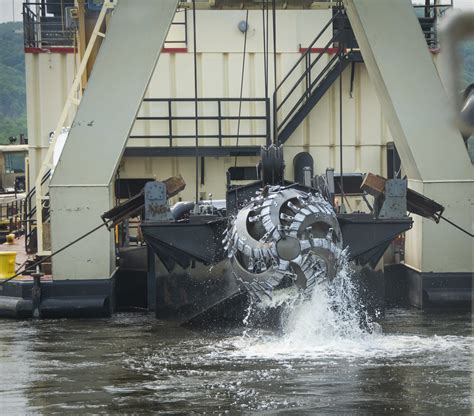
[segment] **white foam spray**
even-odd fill
[[[350,338],[359,338],[379,331],[378,325],[370,320],[363,305],[361,305],[357,295],[357,291],[352,279],[353,273],[347,261],[343,261],[335,278],[330,281],[320,281],[315,287],[310,299],[306,301],[295,304],[293,308],[287,310],[283,325],[284,338],[290,341],[298,343],[312,343],[331,340],[338,340]]]
[[[461,350],[471,349],[472,337],[444,336],[422,336],[410,334],[383,334],[380,325],[370,319],[363,305],[361,305],[353,279],[354,273],[348,262],[343,260],[336,277],[330,282],[321,282],[315,286],[311,298],[303,302],[287,302],[286,312],[283,321],[283,330],[278,334],[256,331],[245,331],[243,336],[232,339],[234,356],[263,359],[286,359],[291,358],[330,359],[388,358],[402,356],[415,356],[421,353],[440,352],[456,349]]]

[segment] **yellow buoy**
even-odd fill
[[[3,279],[8,278],[14,275],[15,273],[16,252],[0,252],[0,279]]]
[[[15,234],[8,234],[6,237],[6,243],[9,244],[14,244],[15,240]]]

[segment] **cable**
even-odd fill
[[[35,268],[53,257],[58,254],[75,244],[88,236],[101,228],[108,225],[110,221],[105,221],[96,227],[61,248],[53,253],[42,259],[34,263],[28,267],[24,267],[22,271],[17,270],[15,274],[7,279],[0,282],[0,286],[1,286],[22,274],[28,269]]]
[[[273,27],[273,61],[274,71],[274,89],[276,92],[277,86],[277,80],[276,59],[276,1],[272,0],[272,7]]]
[[[236,146],[237,148],[239,144],[240,131],[241,117],[241,112],[243,93],[244,78],[245,70],[246,48],[247,41],[248,25],[248,16],[249,12],[247,8],[246,15],[246,19],[245,21],[246,25],[246,29],[244,35],[243,57],[242,62],[241,78],[240,93],[237,125]],[[237,153],[234,160],[234,168],[237,164]]]
[[[266,145],[269,146],[272,142],[272,135],[270,125],[270,112],[269,89],[269,81],[268,54],[268,0],[262,0],[262,28],[263,50],[264,86],[265,95],[266,117],[267,117],[266,124]]]
[[[192,1],[193,7],[193,48],[194,70],[194,83],[195,105],[195,163],[195,201],[197,205],[199,201],[198,199],[199,175],[199,150],[198,127],[198,102],[197,71],[197,62],[196,39],[196,13],[195,0]]]
[[[269,6],[268,4],[269,0],[265,0],[265,5],[266,9],[265,10],[266,14],[265,39],[265,46],[264,50],[265,58],[265,64],[267,80],[267,87],[268,89],[269,73],[269,21]]]
[[[444,220],[448,223],[456,228],[461,231],[468,235],[472,238],[474,238],[474,234],[471,233],[465,229],[461,227],[445,217],[441,215],[440,214],[440,218]]]
[[[268,71],[267,67],[266,50],[266,37],[265,32],[266,28],[265,17],[265,0],[262,0],[262,30],[263,46],[263,50],[264,72],[264,80],[265,94],[265,98],[268,99]]]
[[[342,86],[343,61],[342,63],[343,56],[341,42],[339,45],[339,63],[340,67],[339,82],[339,131],[340,156],[339,154],[340,162],[340,180],[341,202],[341,210],[344,211],[344,197],[343,172],[343,117]]]

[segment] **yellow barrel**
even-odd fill
[[[15,273],[16,252],[0,252],[0,279],[3,279],[8,278],[14,275]]]

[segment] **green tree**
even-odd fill
[[[25,72],[23,43],[22,22],[9,22],[0,24],[0,134],[0,143],[8,143],[8,137],[13,136],[17,137],[21,134],[26,134],[26,105],[25,82]]]

